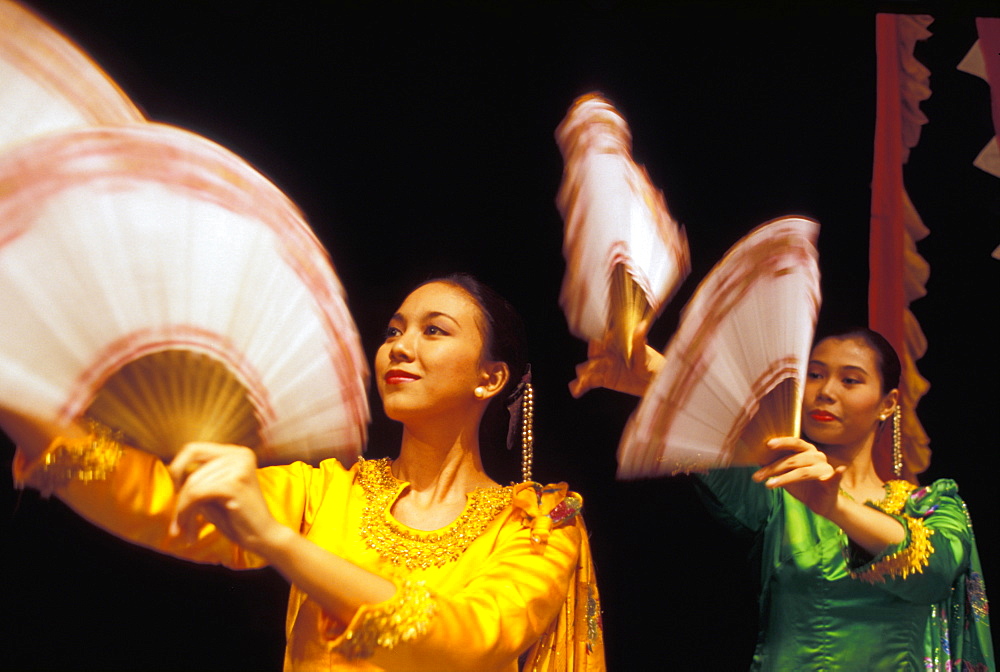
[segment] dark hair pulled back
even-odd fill
[[[873,351],[881,380],[881,389],[883,396],[893,389],[898,388],[901,374],[901,365],[900,360],[894,348],[884,336],[874,330],[864,327],[852,327],[847,329],[835,331],[817,336],[813,344],[813,349],[821,342],[828,339],[839,340],[859,340],[863,342]]]
[[[527,364],[526,354],[527,346],[525,329],[521,318],[512,305],[497,292],[468,273],[454,273],[427,281],[423,285],[437,282],[449,284],[460,288],[472,297],[478,306],[485,323],[480,325],[484,339],[484,357],[489,361],[506,363],[510,372],[510,377],[504,389],[494,398],[505,401],[526,372]]]
[[[488,361],[506,363],[510,374],[508,380],[501,392],[493,397],[485,412],[480,425],[479,436],[483,459],[489,473],[510,475],[512,481],[516,463],[507,457],[500,457],[507,452],[499,448],[510,448],[507,441],[510,418],[506,408],[522,378],[528,372],[526,330],[520,316],[510,303],[494,290],[468,273],[454,273],[429,280],[423,284],[438,282],[452,285],[466,292],[476,303],[484,320],[480,325],[484,343],[483,357]]]

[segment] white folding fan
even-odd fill
[[[705,470],[750,462],[746,453],[774,436],[797,435],[805,373],[820,302],[819,274],[816,246],[819,225],[810,219],[787,217],[762,225],[735,244],[698,287],[682,315],[679,326],[665,350],[665,361],[627,425],[618,449],[619,477],[632,478]]]
[[[565,223],[563,251],[567,264],[560,299],[571,333],[585,340],[601,340],[612,333],[612,345],[629,360],[634,337],[643,335],[691,268],[686,237],[668,212],[662,193],[653,186],[645,170],[634,163],[631,153],[631,136],[627,123],[610,103],[594,93],[577,99],[556,131],[556,139],[564,158],[564,177],[556,200]]]
[[[292,201],[238,156],[195,134],[160,124],[138,124],[116,127],[95,127],[44,135],[0,155],[0,405],[6,413],[60,426],[88,415],[122,432],[130,443],[168,459],[189,440],[229,441],[254,447],[262,465],[335,456],[351,463],[362,449],[368,418],[364,355],[339,282],[326,253]]]
[[[0,149],[20,141],[49,132],[90,125],[144,122],[144,116],[107,75],[70,41],[30,11],[9,0],[0,0]]]

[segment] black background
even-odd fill
[[[115,2],[38,0],[30,4],[86,50],[151,118],[199,132],[246,158],[301,206],[333,258],[370,356],[391,313],[413,283],[455,269],[473,272],[511,299],[527,320],[536,380],[536,481],[566,480],[584,495],[601,586],[609,669],[745,669],[756,633],[755,574],[742,543],[707,517],[685,477],[627,483],[614,480],[616,441],[635,401],[601,390],[574,402],[565,388],[587,347],[568,334],[557,300],[562,275],[561,220],[553,202],[563,167],[552,133],[574,97],[596,88],[615,101],[632,126],[637,160],[646,166],[690,238],[693,272],[655,327],[650,342],[662,348],[695,285],[732,243],[757,224],[791,212],[819,219],[825,320],[865,323],[875,78],[874,31],[876,11],[933,13],[932,38],[917,46],[917,57],[932,70],[932,97],[921,106],[930,119],[904,173],[910,195],[931,233],[918,247],[932,267],[927,296],[912,305],[930,343],[918,367],[933,385],[919,409],[935,453],[927,479],[956,478],[975,518],[988,586],[999,581],[996,480],[998,261],[989,256],[1000,240],[1000,182],[971,165],[992,134],[987,83],[954,68],[975,41],[974,15],[1000,15],[996,3],[694,3],[564,2],[419,3]],[[279,669],[287,585],[271,571],[240,573],[191,565],[128,546],[82,522],[57,502],[15,491],[4,475],[1,667],[9,669]],[[399,432],[381,416],[375,400],[370,456],[393,454]],[[516,478],[517,455],[487,455],[499,481]]]

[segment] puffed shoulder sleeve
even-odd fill
[[[45,495],[53,494],[86,519],[113,534],[136,544],[191,561],[226,565],[238,569],[259,567],[264,564],[262,559],[233,544],[211,524],[204,524],[193,543],[186,543],[168,533],[174,509],[175,493],[172,480],[163,462],[151,454],[122,445],[106,434],[98,432],[82,439],[70,441],[57,439],[47,451],[31,462],[19,451],[13,463],[14,480],[20,485],[37,488]],[[310,465],[298,463],[284,467],[270,467],[258,470],[258,477],[270,511],[284,525],[299,530],[308,511],[308,496],[321,479]]]
[[[905,538],[898,544],[890,547],[874,558],[866,557],[850,546],[848,564],[854,578],[878,585],[908,601],[923,603],[938,602],[947,597],[954,582],[968,567],[973,538],[971,523],[964,503],[959,496],[957,485],[952,480],[942,479],[928,486],[918,488],[902,481],[890,482],[889,495],[882,503],[870,504],[899,520],[905,531]]]
[[[362,608],[333,646],[340,654],[369,660],[388,669],[478,671],[500,669],[527,651],[525,670],[604,670],[599,601],[583,521],[578,514],[583,500],[563,484],[548,486],[526,483],[515,486],[512,505],[492,548],[459,589],[451,593],[437,592],[416,581],[399,581],[396,595],[386,602]]]
[[[706,473],[696,474],[696,484],[699,494],[714,517],[718,519],[735,532],[744,534],[761,532],[774,509],[777,493],[753,481],[751,477],[757,467],[737,467],[712,470]]]

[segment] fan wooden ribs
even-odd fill
[[[820,302],[816,242],[818,223],[790,216],[760,226],[737,243],[702,281],[683,313],[680,324],[664,353],[666,360],[627,425],[619,447],[619,475],[628,479],[754,463],[753,455],[769,437],[798,434],[804,377]]]

